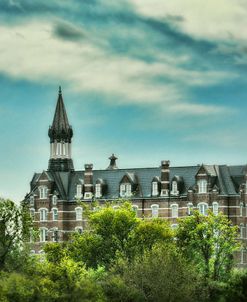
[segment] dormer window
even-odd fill
[[[200,181],[199,179],[197,183],[198,187],[198,193],[201,194],[207,193],[207,180],[205,179],[200,179]]]
[[[48,188],[45,186],[40,186],[39,189],[39,195],[40,199],[46,199],[48,195]]]
[[[156,181],[152,182],[152,196],[158,196],[158,183],[159,182]]]
[[[120,196],[123,197],[130,197],[132,195],[131,188],[131,184],[129,183],[122,183],[120,186]]]
[[[76,187],[76,198],[81,198],[82,196],[82,185],[80,184],[79,183]]]
[[[102,195],[102,185],[99,183],[98,182],[95,186],[95,196],[96,198],[100,198]]]
[[[175,181],[172,181],[172,187],[171,194],[174,195],[178,195],[179,194],[177,181],[173,180]]]

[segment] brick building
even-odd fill
[[[151,168],[138,168],[122,169],[117,167],[117,159],[114,154],[109,158],[110,162],[108,167],[104,170],[95,170],[92,164],[85,164],[85,170],[74,170],[73,162],[71,154],[71,148],[73,132],[68,120],[60,87],[53,123],[48,132],[50,140],[50,156],[48,169],[40,173],[35,173],[31,182],[30,192],[26,197],[36,225],[40,230],[40,241],[33,244],[35,252],[40,252],[42,248],[42,243],[48,241],[63,241],[67,239],[69,234],[75,231],[82,232],[85,227],[85,222],[82,208],[78,204],[78,199],[89,203],[96,199],[102,204],[107,200],[113,201],[123,197],[132,201],[133,207],[139,217],[150,219],[154,217],[161,217],[170,221],[172,226],[176,228],[176,219],[190,215],[191,209],[198,209],[202,214],[206,214],[209,208],[216,214],[221,211],[236,225],[240,228],[240,238],[244,243],[247,238],[247,170],[245,165],[236,166],[218,165],[201,165],[177,167],[171,166],[169,160],[162,160],[160,166]],[[242,249],[239,255],[239,264],[244,265],[247,261],[246,249]]]

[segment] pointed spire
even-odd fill
[[[113,170],[118,169],[117,164],[116,166],[116,161],[118,158],[113,154],[109,157],[110,161],[110,164],[107,169],[108,170]]]
[[[62,93],[61,86],[59,86],[58,98],[55,112],[52,125],[49,129],[48,136],[49,134],[50,140],[51,142],[58,141],[71,142],[71,139],[73,135],[73,132],[71,127],[69,123],[65,107],[64,105]]]

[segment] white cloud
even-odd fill
[[[13,26],[0,26],[0,71],[12,77],[25,79],[40,82],[67,82],[73,91],[93,91],[107,95],[114,96],[114,103],[156,104],[167,110],[192,114],[217,113],[224,108],[186,102],[187,87],[196,86],[212,85],[234,76],[223,72],[201,71],[181,69],[175,62],[183,62],[189,58],[183,56],[179,57],[174,54],[168,54],[163,55],[164,60],[159,63],[149,63],[118,55],[109,54],[90,40],[85,38],[82,43],[62,40],[54,37],[53,30],[54,26],[52,22],[34,21]],[[153,81],[156,76],[172,79],[167,85]]]
[[[227,39],[230,37],[239,40],[246,40],[247,36],[247,33],[245,29],[247,16],[247,8],[245,0],[209,0],[205,1],[201,0],[174,0],[170,1],[158,0],[135,0],[133,2],[140,13],[145,15],[161,19],[172,15],[177,16],[181,16],[185,19],[177,25],[182,27],[183,31],[198,38],[209,38],[222,40]]]

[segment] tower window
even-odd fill
[[[218,202],[213,202],[212,207],[213,213],[214,215],[218,215],[218,213],[219,207]]]
[[[52,211],[53,217],[53,221],[57,221],[58,219],[58,209],[57,208],[53,208]]]
[[[40,186],[39,189],[39,195],[40,199],[46,199],[48,195],[48,188],[45,186]]]
[[[171,204],[171,213],[172,211],[171,216],[173,218],[177,218],[178,216],[178,205],[177,204],[173,204],[172,206]]]
[[[153,218],[157,218],[159,215],[159,205],[155,204],[153,204],[152,206],[151,204],[152,216]]]
[[[120,185],[120,196],[123,197],[130,197],[132,195],[131,188],[131,184],[127,183],[124,183]]]
[[[206,179],[202,179],[197,182],[198,186],[198,193],[200,194],[207,193],[207,181]]]
[[[53,205],[57,205],[57,197],[58,196],[54,195],[52,197],[52,203]]]
[[[48,241],[48,229],[46,228],[40,228],[40,242],[44,242]]]
[[[205,216],[207,215],[208,205],[207,203],[199,203],[198,206],[199,213]]]
[[[75,208],[76,215],[76,219],[77,221],[81,221],[82,219],[82,208],[80,207],[76,207],[78,208]]]
[[[79,183],[76,187],[76,198],[81,198],[82,196],[82,185],[80,184]]]
[[[39,210],[40,212],[40,221],[47,221],[48,219],[48,209],[44,208],[43,208]]]

